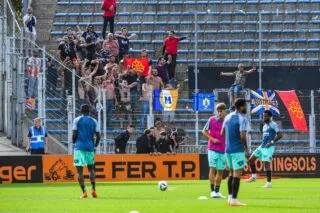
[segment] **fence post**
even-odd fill
[[[18,70],[17,76],[18,78],[17,82],[18,82],[17,88],[18,92],[18,106],[17,125],[17,144],[18,146],[22,146],[23,145],[24,137],[24,117],[25,113],[24,104],[25,103],[24,96],[24,59],[23,57],[19,57]]]
[[[3,82],[4,64],[4,29],[3,24],[4,26],[4,16],[1,16],[0,19],[0,100],[3,100]],[[3,129],[3,112],[4,106],[3,108],[3,103],[4,102],[0,101],[0,131],[4,130]]]
[[[72,95],[73,97],[72,110],[74,118],[75,118],[76,112],[76,73],[75,75],[76,71],[73,67],[72,72]]]
[[[250,154],[252,150],[252,139],[251,135],[252,136],[251,132],[252,128],[251,119],[251,110],[250,106],[251,108],[250,99],[250,89],[246,89],[248,90],[245,90],[245,99],[247,104],[247,108],[248,124],[249,122],[247,133],[248,143],[248,147]]]
[[[39,80],[42,81],[41,95],[42,97],[42,110],[43,126],[46,127],[46,50],[45,46],[43,46],[42,51],[43,55],[42,56],[42,72],[43,74],[41,79]]]
[[[103,104],[102,102],[103,108],[103,149],[105,155],[106,152],[106,148],[107,132],[107,117],[106,100],[106,89],[102,89],[102,93],[103,97],[102,95]]]
[[[72,101],[73,97],[72,96],[68,96],[67,99],[67,105],[68,121],[68,154],[71,155],[73,151],[73,145],[72,136],[73,120],[73,105],[72,107],[73,99]]]
[[[42,97],[43,99],[42,92],[42,82],[43,84],[42,78],[43,72],[39,72],[38,77],[38,86],[37,84],[38,88],[37,87],[38,91],[38,117],[41,118],[43,117],[43,102]]]
[[[10,38],[6,37],[6,44],[5,48],[6,54],[6,58],[5,60],[6,66],[5,70],[6,74],[6,114],[6,123],[7,131],[6,131],[8,139],[9,138],[11,138],[11,122],[12,124],[11,115],[12,106],[11,104],[12,86],[12,77],[11,79],[12,69],[11,63],[12,61],[10,55],[11,46],[10,43]]]
[[[153,107],[153,87],[150,92],[152,93],[148,96],[150,97],[149,100],[149,114],[147,116],[147,128],[150,128],[154,126]]]
[[[310,151],[312,153],[316,153],[316,125],[315,118],[314,101],[314,92],[312,89],[310,94],[311,100],[311,114],[309,116],[309,133]]]
[[[101,131],[101,113],[102,109],[101,100],[101,94],[102,92],[100,87],[98,87],[98,101],[96,109],[97,109],[98,115],[98,125]],[[96,150],[96,153],[99,154],[100,154],[101,148],[100,150],[100,145],[99,145]]]

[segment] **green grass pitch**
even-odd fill
[[[22,184],[0,185],[0,212],[7,213],[85,213],[128,213],[134,210],[140,213],[184,213],[193,212],[198,213],[241,212],[246,213],[279,212],[283,213],[287,212],[294,213],[320,212],[320,179],[274,179],[272,189],[263,189],[264,180],[260,180],[254,183],[246,183],[242,181],[240,187],[239,199],[243,202],[249,205],[245,207],[228,207],[226,199],[213,199],[209,198],[209,186],[208,181],[169,181],[169,187],[167,191],[163,192],[158,189],[157,182],[130,182],[108,183],[97,183],[97,187],[98,199],[93,199],[90,195],[87,199],[81,200],[80,197],[81,191],[79,187],[76,183],[58,184]],[[224,180],[221,187],[221,192],[227,196],[227,190],[226,181]],[[207,196],[209,200],[198,200],[198,196]],[[87,184],[87,192],[91,188]]]

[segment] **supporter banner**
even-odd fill
[[[320,170],[319,166],[320,160],[320,154],[276,154],[273,159],[271,164],[272,168],[272,175],[275,176],[281,177],[302,178],[320,178]],[[207,155],[201,155],[200,160],[200,173],[201,179],[208,179],[208,164]],[[262,162],[258,160],[255,161],[257,172],[260,175],[265,175],[265,174]],[[248,166],[245,166],[243,174],[249,174],[250,170]],[[226,171],[225,177],[227,173]]]
[[[146,58],[131,58],[128,57],[124,58],[124,67],[130,66],[133,70],[137,71],[141,76],[147,76],[149,73],[149,60]]]
[[[0,156],[0,183],[39,183],[43,182],[42,175],[42,157],[40,156]]]
[[[185,180],[200,179],[199,158],[199,154],[183,154],[181,155],[163,155],[159,156],[143,155],[97,155],[95,159],[96,163],[96,175],[97,181],[132,181],[155,180]],[[53,156],[49,155],[45,155],[42,160],[43,162],[43,182],[77,182],[76,168],[73,165],[73,156],[61,155]],[[85,179],[89,180],[87,169],[84,169]]]
[[[154,110],[159,111],[175,111],[176,109],[178,98],[178,90],[155,90],[154,93]]]
[[[266,110],[270,110],[273,114],[274,115],[278,115],[280,114],[279,109],[278,102],[276,98],[275,92],[271,91],[265,91],[261,90],[257,89],[259,90],[251,90],[251,95],[250,93],[251,98],[250,103],[251,101],[251,113],[262,114]]]
[[[214,110],[215,101],[214,98],[214,94],[210,93],[199,93],[197,94],[193,94],[193,109],[194,111],[207,112],[213,112]]]
[[[289,91],[276,91],[279,96],[284,104],[286,108],[289,113],[291,120],[295,129],[299,131],[306,132],[308,131],[308,129],[304,113],[298,98],[295,91],[293,90]]]

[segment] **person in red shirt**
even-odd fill
[[[102,39],[105,39],[106,29],[109,22],[110,24],[110,33],[114,33],[114,19],[116,12],[116,0],[104,0],[102,4],[101,9],[105,12],[103,13],[104,21],[102,35]]]
[[[188,38],[188,36],[184,37],[178,37],[176,36],[174,31],[170,31],[169,34],[169,36],[164,40],[163,53],[164,55],[165,53],[165,58],[168,59],[168,55],[171,55],[172,59],[172,60],[168,67],[169,79],[169,80],[173,80],[175,77],[176,60],[177,60],[178,49],[179,41],[183,40]]]

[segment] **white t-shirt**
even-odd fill
[[[26,32],[30,32],[29,28],[27,26],[26,22],[29,18],[29,15],[27,14],[25,15],[24,15],[23,19],[24,27]],[[36,30],[34,25],[32,28],[32,33],[35,34],[36,34]],[[37,24],[37,20],[35,16],[32,17],[35,19],[35,24]]]
[[[40,58],[36,58],[32,56],[33,57],[29,57],[27,61],[27,68],[29,77],[37,77],[39,72],[40,72],[41,66],[41,60]]]

